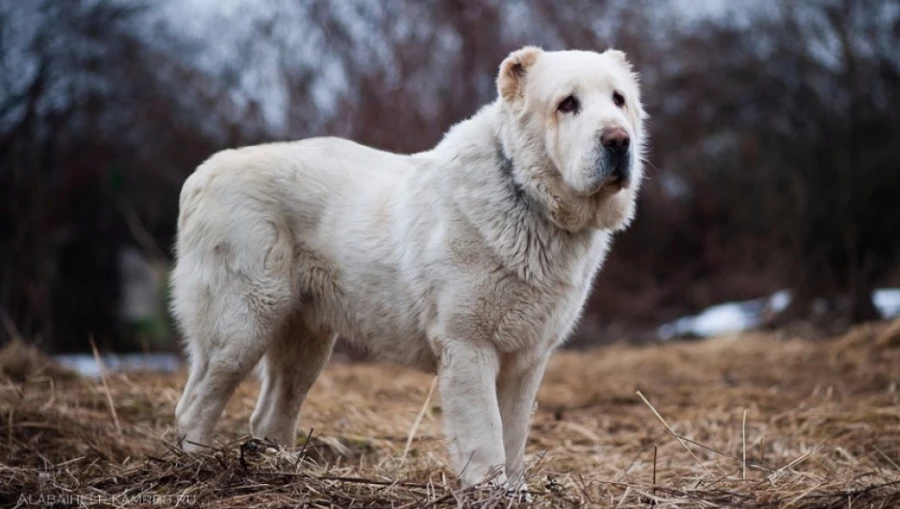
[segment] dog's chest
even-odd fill
[[[608,248],[608,235],[598,235],[591,240],[586,249],[577,256],[567,265],[560,264],[559,271],[553,274],[554,278],[550,282],[537,286],[532,292],[530,304],[520,303],[520,314],[523,320],[531,319],[535,323],[531,323],[531,341],[542,347],[554,348],[569,336],[576,325],[591,291],[594,276],[602,264]]]
[[[532,288],[528,291],[522,293],[520,297],[506,300],[506,311],[501,319],[494,327],[494,340],[504,351],[545,350],[554,348],[568,336],[575,324],[582,308],[590,286],[590,281],[572,281],[574,282],[543,291]]]

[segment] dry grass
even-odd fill
[[[641,348],[620,346],[557,355],[543,384],[529,444],[533,505],[546,507],[695,508],[900,508],[900,324],[863,326],[834,341],[808,341],[761,334]],[[184,455],[173,448],[172,413],[183,382],[183,375],[109,375],[107,395],[102,382],[68,376],[17,345],[0,352],[6,377],[0,386],[0,506],[35,505],[114,507],[202,506],[207,507],[514,507],[525,504],[486,489],[461,490],[447,470],[440,430],[440,399],[437,393],[422,412],[432,377],[386,366],[332,365],[312,390],[302,417],[304,430],[314,429],[313,439],[300,438],[301,454],[288,454],[244,437],[258,386],[254,380],[244,384],[228,407],[220,429],[226,442],[204,454]],[[107,401],[112,399],[122,432],[118,433]],[[404,459],[408,435],[418,419],[415,438]]]

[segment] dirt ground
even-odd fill
[[[535,507],[708,508],[897,508],[900,498],[900,321],[862,326],[839,338],[811,341],[773,333],[756,333],[701,341],[636,347],[612,346],[586,351],[567,351],[557,354],[543,382],[529,442],[529,483]],[[185,375],[110,374],[102,381],[72,376],[19,344],[0,350],[0,507],[513,507],[530,505],[486,488],[462,490],[449,472],[440,431],[440,396],[428,397],[433,377],[397,368],[368,364],[332,364],[315,385],[302,412],[298,453],[279,451],[244,436],[259,386],[255,379],[245,382],[230,403],[219,427],[223,444],[207,452],[185,456],[174,447],[173,412]]]

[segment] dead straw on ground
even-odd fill
[[[449,472],[440,431],[440,397],[436,392],[429,398],[433,377],[393,367],[367,364],[334,364],[327,369],[310,394],[300,420],[305,431],[291,453],[266,442],[247,438],[247,423],[259,385],[254,379],[245,382],[227,407],[220,426],[221,443],[201,453],[183,454],[174,443],[173,412],[185,375],[107,373],[104,379],[87,379],[68,373],[17,341],[0,352],[0,507],[388,507],[423,508],[554,507],[802,509],[823,508],[900,508],[900,322],[859,327],[840,338],[814,341],[761,332],[694,342],[637,347],[613,346],[582,352],[561,352],[553,361],[542,386],[529,443],[529,484],[534,500],[530,503],[485,487],[462,489]]]

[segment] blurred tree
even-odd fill
[[[38,337],[54,349],[83,348],[92,333],[102,345],[123,346],[118,311],[120,288],[119,258],[123,244],[138,244],[152,260],[163,263],[174,231],[179,186],[188,172],[217,146],[248,137],[229,128],[230,99],[178,57],[186,48],[180,40],[153,27],[147,18],[148,6],[140,2],[73,0],[62,2],[38,1],[0,3],[0,199],[0,310],[4,318],[0,336]]]
[[[900,59],[895,49],[900,46],[900,14],[895,3],[876,0],[787,3],[761,13],[745,24],[708,22],[701,28],[683,36],[683,47],[696,58],[681,58],[679,69],[665,78],[660,87],[680,94],[682,105],[663,120],[680,127],[656,143],[669,165],[681,168],[699,191],[718,197],[723,218],[712,225],[724,243],[781,270],[776,271],[793,291],[792,303],[778,322],[796,319],[855,322],[878,317],[870,296],[875,286],[896,267],[900,241],[895,232],[900,231],[900,146],[896,142],[900,137]],[[824,301],[827,313],[813,313],[813,301]]]

